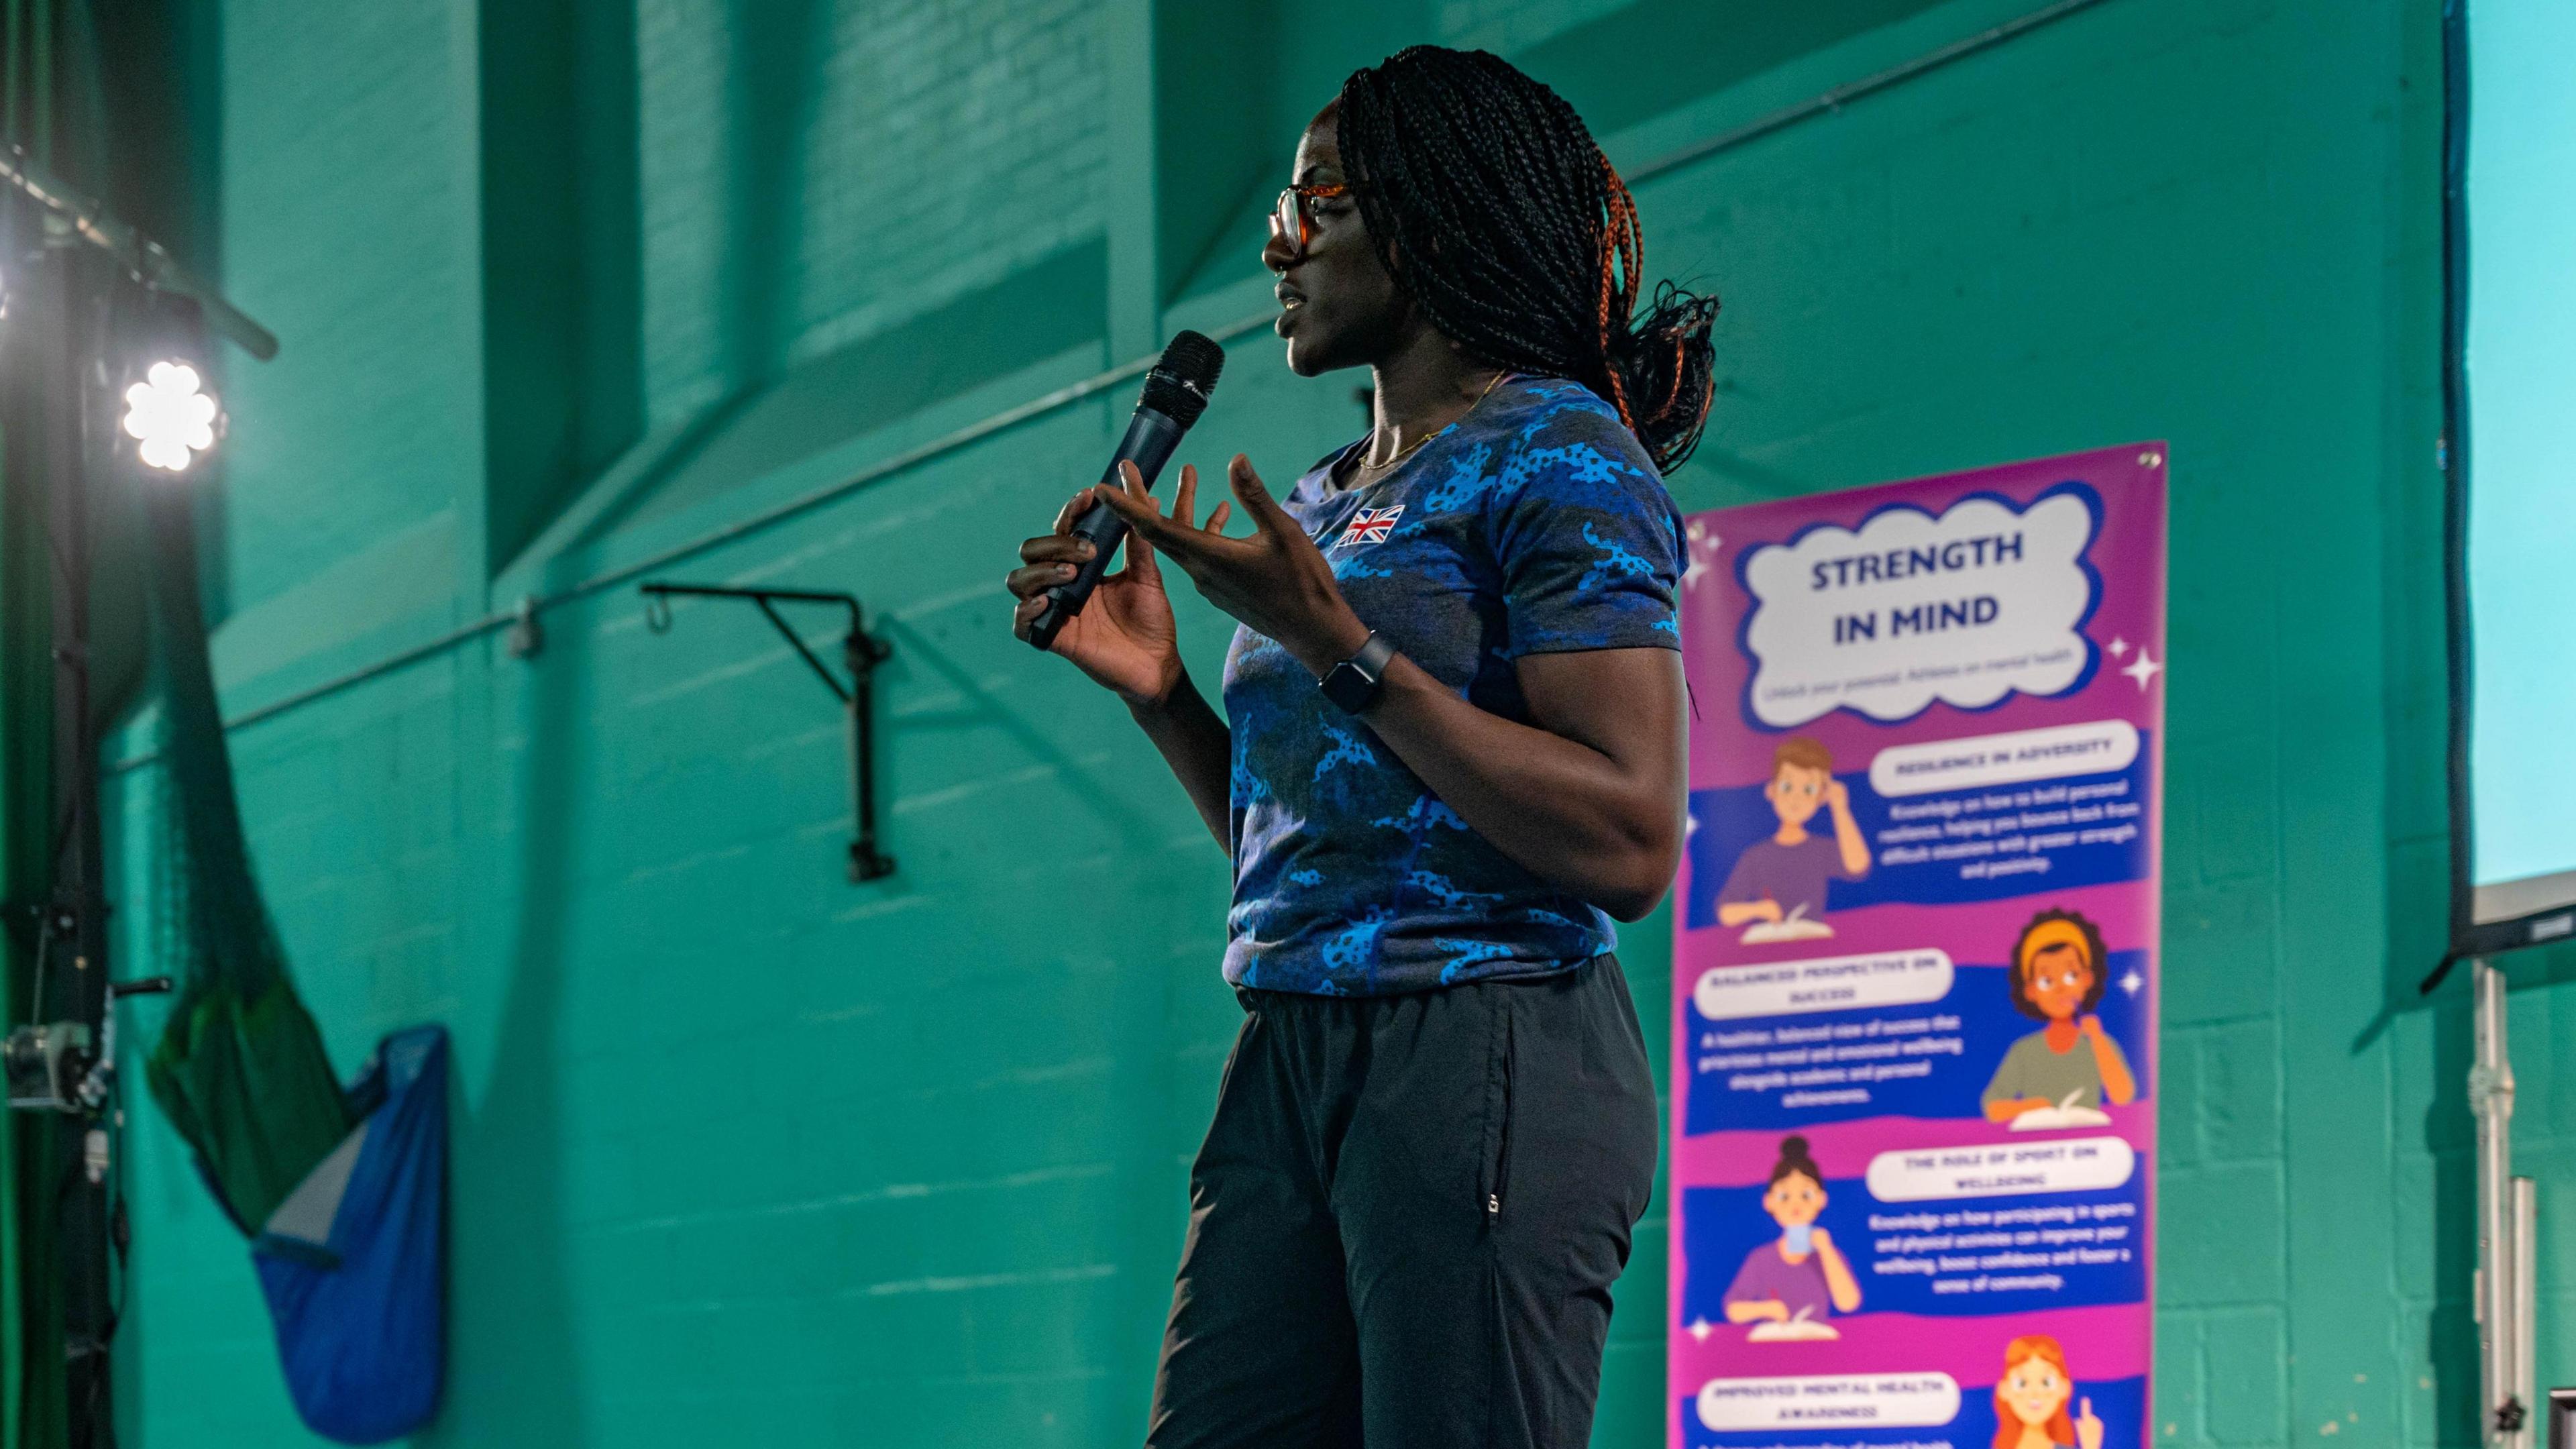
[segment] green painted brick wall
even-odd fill
[[[307,999],[347,1067],[389,1028],[441,1019],[457,1042],[452,1365],[438,1445],[1114,1445],[1138,1439],[1184,1211],[1184,1177],[1238,1013],[1217,978],[1226,868],[1114,703],[1009,638],[999,579],[1012,546],[1095,468],[1129,403],[1123,387],[956,450],[672,572],[682,578],[855,589],[896,648],[883,688],[892,881],[850,886],[838,720],[800,663],[750,612],[684,604],[657,635],[629,590],[553,611],[533,661],[483,640],[233,735],[257,862]],[[2471,1442],[2465,1024],[2456,985],[2428,1011],[2410,993],[2439,947],[2444,842],[2438,531],[2438,28],[2428,0],[2110,0],[2007,45],[1639,187],[1652,268],[1720,291],[1721,392],[1709,441],[1672,487],[1694,509],[2158,436],[2174,459],[2158,1443]],[[327,26],[283,0],[196,0],[221,36],[219,211],[226,287],[286,339],[276,364],[232,363],[221,548],[233,612],[217,644],[229,706],[247,709],[510,601],[631,562],[1119,361],[1110,342],[1260,311],[1259,216],[1301,119],[1345,69],[1414,38],[1500,45],[1599,117],[1614,158],[1633,164],[2014,16],[2032,0],[1865,0],[1790,9],[1740,0],[1469,0],[1200,6],[1172,0],[640,0],[626,51],[566,50],[585,87],[631,59],[632,162],[597,119],[519,113],[475,4],[375,0]],[[243,1251],[148,1106],[130,1132],[136,1246],[120,1371],[128,1443],[193,1449],[300,1443]],[[1354,376],[1297,381],[1255,333],[1183,455],[1207,466],[1242,448],[1278,483],[1355,429]],[[1621,1295],[1596,1443],[1659,1443],[1665,1218],[1657,1201]],[[2525,1170],[2576,1156],[2576,1078],[2552,1053],[2576,959],[2526,967]],[[128,963],[142,969],[154,777],[116,783]],[[1648,1039],[1661,1050],[1670,920],[1625,933]],[[1226,626],[1187,598],[1186,647],[1212,679]],[[2576,1275],[2550,1254],[2549,1346],[2576,1302]],[[628,432],[613,463],[578,464],[606,418]],[[504,231],[528,218],[568,230],[524,254]],[[2547,1255],[2576,1223],[2547,1208]]]

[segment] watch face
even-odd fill
[[[1370,677],[1352,662],[1344,661],[1338,665],[1319,682],[1319,688],[1328,700],[1344,711],[1356,714],[1374,702],[1380,687],[1379,681]]]

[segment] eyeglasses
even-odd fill
[[[1272,235],[1286,241],[1293,258],[1302,259],[1311,245],[1316,222],[1313,207],[1314,202],[1350,195],[1352,188],[1346,184],[1291,185],[1279,194],[1276,208],[1270,219]]]

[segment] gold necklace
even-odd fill
[[[1352,487],[1357,487],[1361,478],[1373,473],[1382,477],[1399,466],[1414,453],[1464,420],[1511,374],[1499,370],[1463,413],[1449,424],[1425,434],[1403,448],[1383,463],[1372,464],[1364,461],[1353,470]]]

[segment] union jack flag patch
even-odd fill
[[[1355,513],[1345,531],[1335,542],[1336,547],[1360,544],[1373,544],[1385,541],[1395,523],[1405,510],[1402,503],[1379,509],[1364,508]]]

